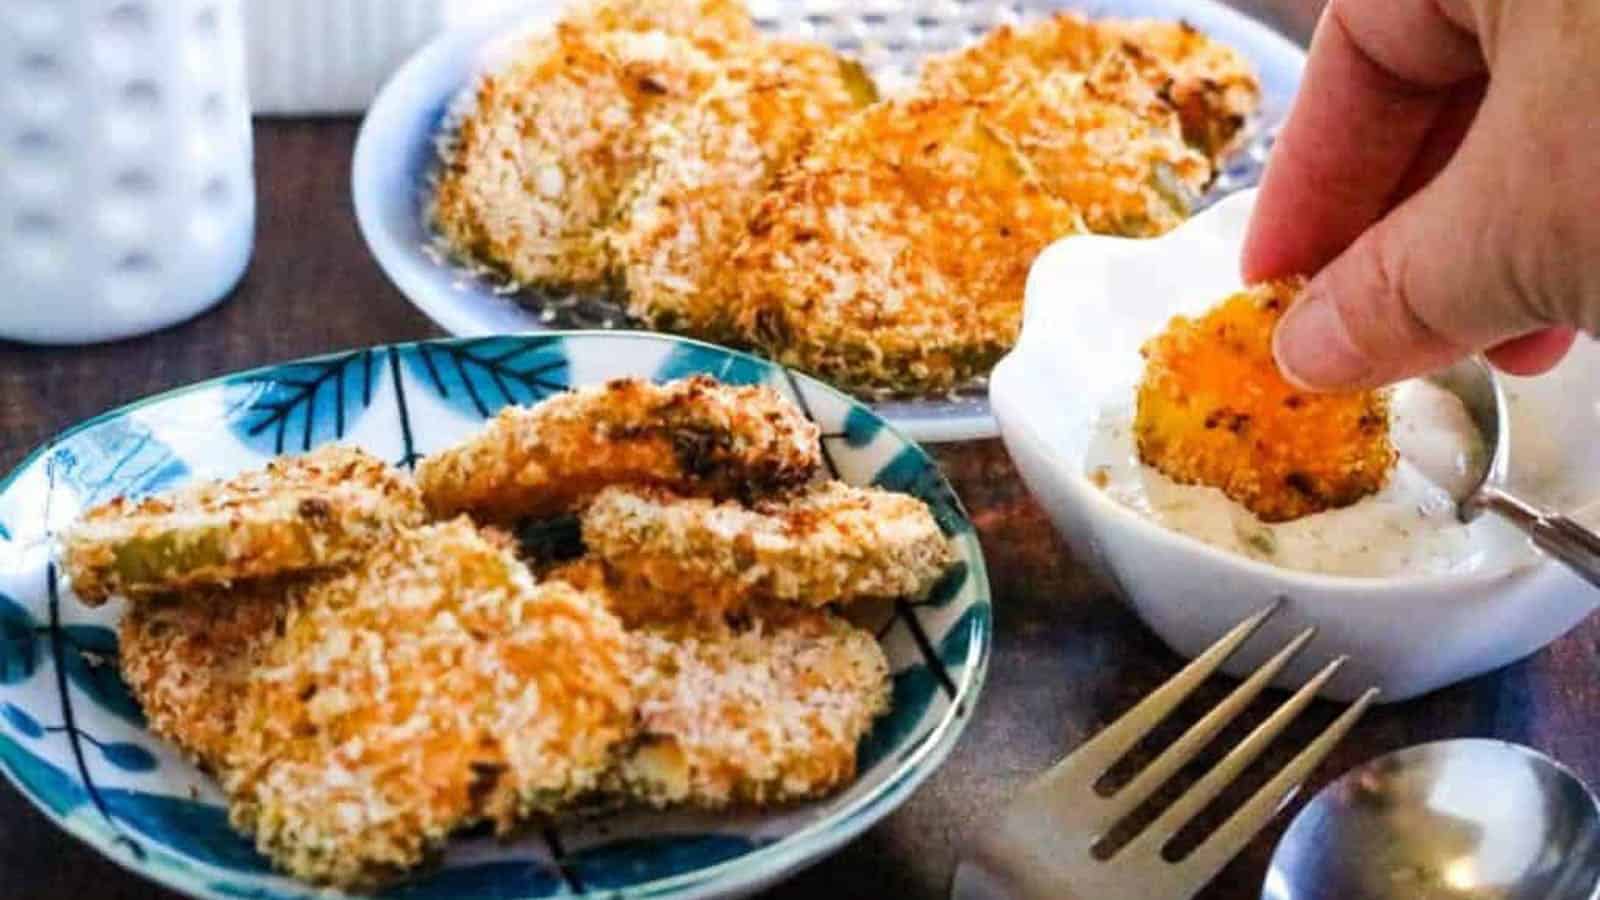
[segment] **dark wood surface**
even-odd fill
[[[989,681],[971,727],[948,762],[901,810],[845,849],[771,892],[772,897],[943,897],[961,847],[1015,788],[1169,676],[1180,662],[1073,560],[1029,498],[1001,446],[993,441],[936,448],[937,455],[977,522],[992,573],[998,631]],[[9,468],[34,446],[81,418],[149,394],[241,368],[363,344],[430,336],[439,333],[389,285],[368,255],[356,231],[347,184],[353,122],[279,123],[258,125],[259,231],[253,265],[232,298],[200,318],[153,336],[100,347],[57,350],[0,344],[0,467]],[[1591,620],[1530,660],[1419,700],[1373,710],[1317,775],[1316,783],[1371,756],[1412,743],[1456,736],[1492,736],[1530,744],[1564,760],[1590,781],[1600,780],[1600,691],[1593,676],[1600,621]],[[8,785],[0,788],[0,896],[7,898],[170,898],[170,894],[125,873],[56,829]],[[1286,815],[1201,895],[1212,900],[1256,898],[1272,845]],[[1269,767],[1280,763],[1337,709],[1323,703],[1268,756]],[[1213,702],[1227,685],[1209,685],[1199,703]]]

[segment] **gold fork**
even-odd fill
[[[1280,601],[1240,623],[1137,706],[1023,789],[959,865],[952,887],[952,900],[1034,900],[1179,900],[1193,896],[1270,821],[1286,800],[1358,720],[1379,692],[1370,687],[1194,850],[1175,862],[1163,858],[1162,847],[1253,763],[1265,748],[1306,708],[1347,659],[1342,656],[1329,662],[1149,825],[1106,859],[1092,852],[1096,843],[1193,758],[1216,734],[1232,721],[1315,636],[1315,627],[1304,629],[1125,785],[1107,797],[1094,790],[1098,780],[1232,654],[1279,608]]]

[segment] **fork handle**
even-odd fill
[[[1561,562],[1592,585],[1600,588],[1600,534],[1571,518],[1536,506],[1498,488],[1485,486],[1472,501],[1478,508],[1496,513],[1529,536],[1540,550]]]

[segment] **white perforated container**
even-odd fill
[[[249,117],[246,97],[238,0],[13,0],[0,18],[0,331],[0,337],[40,343],[77,343],[120,338],[159,328],[196,314],[225,296],[245,269],[253,237],[254,205]]]

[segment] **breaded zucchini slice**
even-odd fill
[[[1209,38],[1184,22],[1109,19],[1091,20],[1073,12],[1061,12],[1034,24],[998,27],[971,47],[931,58],[924,64],[919,89],[935,95],[1000,98],[1054,71],[1089,73],[1112,52],[1126,52],[1137,64],[1138,78],[1123,83],[1115,98],[1138,110],[1156,98],[1179,116],[1184,137],[1215,164],[1235,143],[1260,101],[1259,83],[1248,61],[1234,49]]]
[[[682,497],[649,488],[613,487],[601,492],[582,515],[584,543],[591,555],[604,563],[631,596],[681,598],[691,604],[697,617],[710,622],[776,605],[818,606],[923,595],[954,560],[953,551],[924,502],[909,495],[830,482],[796,495],[758,501],[749,508],[736,503]],[[651,609],[629,608],[618,613],[628,622],[676,618],[675,609],[654,616]]]
[[[729,63],[717,85],[678,118],[657,125],[651,136],[650,161],[621,206],[610,244],[631,315],[653,328],[687,333],[725,343],[734,337],[727,260],[772,177],[808,137],[875,99],[876,91],[862,67],[819,44],[765,40],[751,45]]]
[[[738,325],[743,338],[774,358],[851,389],[938,392],[961,386],[987,371],[1014,343],[1020,324],[1023,284],[1034,255],[1056,237],[1081,230],[1081,220],[1069,204],[1052,195],[988,118],[989,108],[976,101],[917,98],[885,100],[857,113],[823,134],[781,175],[751,221],[730,265],[737,280]]]
[[[761,808],[822,796],[848,784],[856,775],[858,743],[889,705],[889,669],[884,653],[872,634],[831,615],[807,611],[786,619],[758,620],[738,629],[716,626],[658,626],[633,633],[643,661],[634,678],[641,737],[613,775],[618,791],[652,807],[685,806],[714,810],[735,806]]]
[[[63,535],[61,558],[76,595],[87,604],[97,605],[113,594],[137,596],[309,571],[350,563],[401,528],[422,522],[424,513],[419,494],[409,476],[356,448],[331,443],[304,455],[276,458],[262,470],[242,473],[230,479],[197,484],[139,501],[118,498],[89,510]]]
[[[819,428],[791,403],[766,386],[726,386],[704,375],[662,384],[626,378],[554,396],[532,407],[507,407],[478,434],[457,446],[426,457],[416,473],[428,507],[439,517],[465,512],[490,523],[510,523],[524,517],[543,518],[576,509],[601,489],[612,484],[652,484],[688,493],[722,496],[755,496],[804,484],[814,477],[820,466]]]
[[[563,23],[529,40],[508,65],[484,75],[473,89],[470,106],[442,147],[443,158],[428,212],[432,225],[456,256],[499,269],[518,282],[546,287],[592,290],[605,286],[609,264],[604,235],[622,192],[646,162],[647,138],[653,123],[677,114],[714,82],[719,66],[691,42],[663,31],[595,31]]]
[[[1140,460],[1178,482],[1216,487],[1266,522],[1285,521],[1353,503],[1382,488],[1398,457],[1388,437],[1389,421],[1385,394],[1371,391],[1326,394],[1302,391],[1284,380],[1276,365],[1271,350],[1273,328],[1304,286],[1301,278],[1259,284],[1232,296],[1200,318],[1174,317],[1165,331],[1144,343],[1146,369],[1138,388],[1134,432]]]
[[[118,661],[123,679],[142,709],[152,732],[178,745],[191,759],[212,772],[220,771],[235,732],[235,718],[252,669],[284,620],[294,592],[304,589],[305,579],[265,579],[224,588],[205,588],[149,598],[130,607],[118,624]]]
[[[1181,224],[1212,177],[1213,169],[1205,156],[1185,144],[1176,114],[1159,101],[1137,109],[1116,98],[1122,84],[1135,76],[1131,59],[1120,50],[1112,50],[1087,75],[1063,71],[1049,72],[994,103],[990,118],[996,129],[1017,150],[1048,191],[1072,207],[1090,232],[1132,237],[1157,236]]]
[[[501,538],[487,535],[463,518],[403,532],[346,575],[312,586],[291,606],[284,627],[251,674],[240,708],[224,778],[232,819],[281,868],[299,878],[348,888],[370,886],[417,864],[454,829],[490,819],[504,831],[521,817],[554,809],[598,786],[621,744],[633,734],[632,649],[620,624],[595,597],[563,583],[537,584]]]

